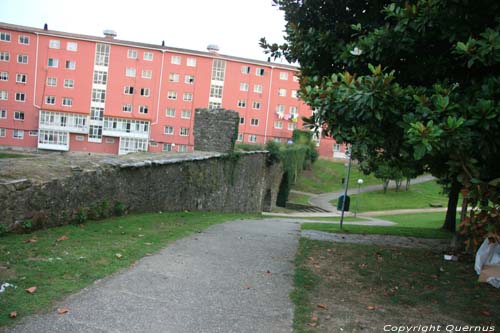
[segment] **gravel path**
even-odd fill
[[[292,332],[293,306],[288,296],[292,290],[293,270],[293,261],[298,245],[300,225],[295,222],[276,219],[261,220],[240,220],[214,226],[201,233],[177,241],[151,257],[145,257],[132,267],[110,277],[102,280],[61,302],[57,306],[71,309],[66,315],[57,315],[54,308],[47,314],[33,316],[6,332],[219,332]]]

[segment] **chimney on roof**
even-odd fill
[[[165,42],[166,41],[162,40],[162,44],[160,44],[164,47],[165,46]]]
[[[107,29],[103,31],[103,33],[106,39],[107,38],[112,39],[116,37],[117,35],[116,31],[109,29]]]
[[[217,54],[220,49],[218,45],[214,44],[210,44],[207,46],[207,50],[211,53]]]
[[[47,31],[48,29],[48,25],[46,22],[44,25],[44,30]]]

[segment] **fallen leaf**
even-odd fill
[[[145,236],[143,234],[139,234],[138,237],[141,238]]]
[[[35,286],[25,289],[25,291],[31,294],[36,293],[34,292],[38,289],[36,288],[38,287]]]
[[[12,311],[11,313],[10,311],[9,318],[16,318],[17,316],[17,312],[16,311]]]
[[[376,306],[368,306],[367,309],[370,310],[376,310]]]
[[[121,258],[124,256],[120,253],[116,253],[115,256],[120,259]]]
[[[327,306],[324,304],[318,304],[317,307],[323,309],[327,309]]]
[[[33,243],[38,241],[35,239],[26,239],[28,240],[24,240],[23,243]]]
[[[66,240],[70,239],[69,238],[69,237],[65,235],[62,236],[58,238],[57,239],[58,242]]]
[[[314,315],[311,317],[311,321],[313,321],[313,322],[318,320],[318,317]]]
[[[57,313],[60,314],[64,314],[69,312],[69,309],[67,308],[59,308],[58,310],[57,308]]]
[[[481,312],[482,315],[489,317],[491,316],[491,313],[489,311],[483,310]]]
[[[315,327],[317,326],[317,322],[312,322],[308,324],[310,325],[308,326]]]
[[[145,256],[152,256],[152,254],[150,253],[146,253]]]
[[[143,244],[150,246],[148,245],[152,245],[152,243],[147,242]]]
[[[250,285],[246,284],[244,284],[243,287],[245,289],[249,289],[252,287]]]

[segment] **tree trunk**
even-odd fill
[[[456,221],[457,207],[460,190],[460,185],[457,181],[453,181],[450,192],[448,196],[448,205],[445,220],[442,228],[449,231],[454,232],[456,231]]]
[[[411,178],[409,177],[406,178],[406,184],[405,189],[407,192],[410,188]]]
[[[383,184],[383,190],[384,194],[386,193],[389,185],[390,180],[388,179],[384,179]]]

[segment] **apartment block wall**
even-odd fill
[[[86,36],[0,23],[0,34],[9,35],[9,40],[0,40],[0,53],[11,55],[9,60],[0,58],[0,72],[9,74],[7,80],[0,80],[0,92],[8,94],[8,99],[0,99],[0,110],[5,110],[4,116],[0,115],[0,146],[11,146],[118,154],[136,150],[161,151],[192,151],[194,143],[193,130],[195,108],[216,108],[235,109],[240,115],[239,142],[257,143],[262,144],[270,140],[285,142],[292,134],[293,129],[302,127],[301,117],[311,115],[310,108],[297,98],[298,83],[296,77],[299,69],[290,66],[228,56],[212,52],[203,52],[125,41],[107,37]],[[95,91],[103,94],[99,104],[103,109],[104,121],[92,119],[91,107],[96,106]],[[109,47],[109,64],[105,67],[97,66],[98,48],[102,45]],[[75,131],[68,129],[67,120],[81,114],[87,118],[86,123]],[[92,126],[103,127],[105,123],[113,127],[96,140],[91,139]],[[40,114],[56,115],[56,123],[40,128]],[[129,128],[136,126],[136,121],[142,121],[146,129],[134,137]],[[107,80],[96,85],[95,74],[104,70]],[[16,83],[16,74],[26,74],[26,83]],[[58,134],[62,143],[55,145],[39,143],[57,139]],[[16,101],[17,92],[24,94],[24,101]],[[218,65],[223,67],[222,73],[214,74]],[[18,56],[25,56],[27,61],[18,62]],[[14,119],[19,112],[23,113],[23,119]],[[125,140],[132,141],[124,148]]]

